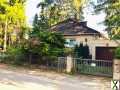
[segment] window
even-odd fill
[[[75,44],[75,40],[73,39],[70,40],[70,45],[74,45]]]
[[[76,40],[74,39],[66,39],[66,41],[65,46],[68,47],[74,47],[76,44]]]

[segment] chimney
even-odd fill
[[[80,25],[87,26],[87,21],[83,21],[79,23],[82,24]]]

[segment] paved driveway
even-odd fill
[[[20,71],[19,72],[19,68],[18,71],[5,69],[1,68],[0,71],[0,90],[111,90],[110,87],[110,79],[108,78],[104,78],[92,76],[82,76],[84,75],[77,76],[73,76],[62,74],[58,74],[51,72],[48,73],[44,72],[40,72],[37,70],[24,70],[24,69]]]

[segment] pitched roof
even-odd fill
[[[87,26],[87,22],[80,22],[75,19],[72,19],[70,18],[57,24],[51,27],[51,31],[59,32],[64,34],[65,35],[72,35],[85,34],[96,34],[100,35],[100,32],[97,31]]]

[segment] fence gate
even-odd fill
[[[94,75],[107,76],[112,77],[112,76],[113,70],[112,72],[113,66],[112,68],[113,62],[112,61],[104,60],[97,60],[85,59],[77,58],[73,58],[74,64],[74,69],[76,73],[87,74]]]

